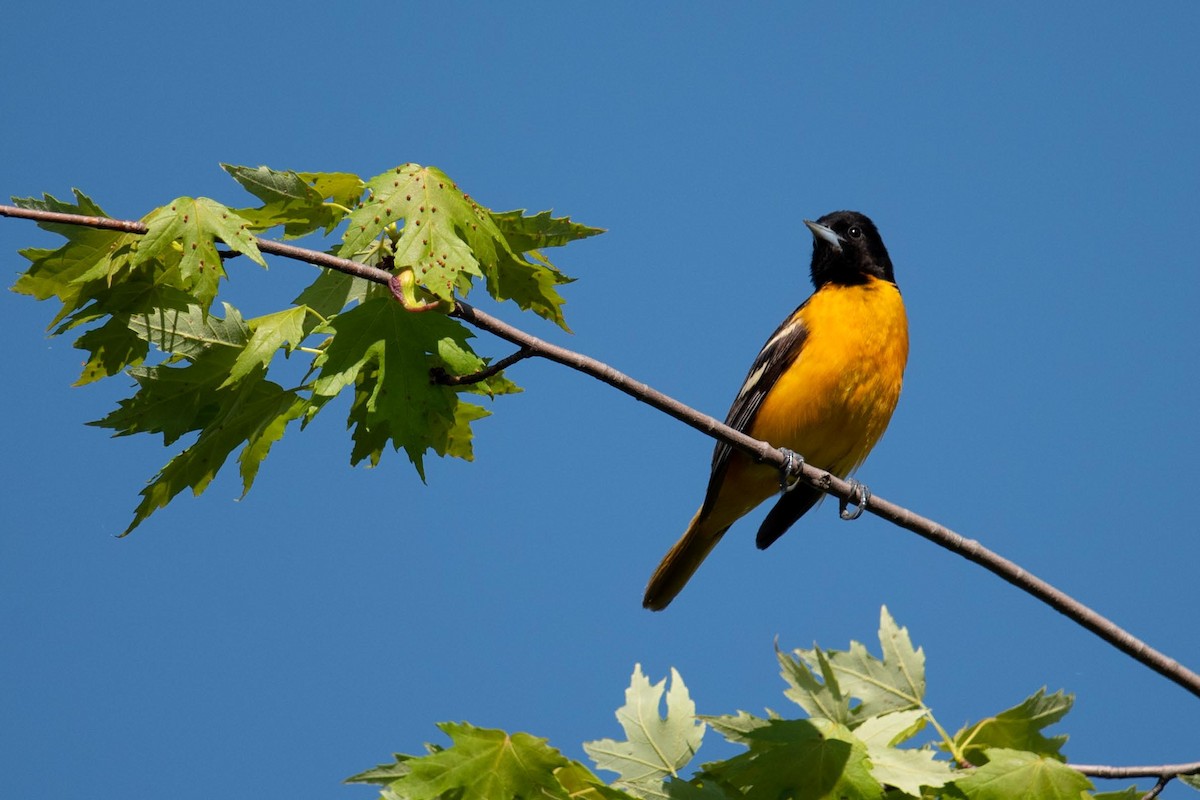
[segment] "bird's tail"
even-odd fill
[[[701,518],[699,510],[685,532],[665,556],[650,579],[643,600],[643,607],[656,611],[666,608],[682,589],[727,530],[729,526],[714,530],[707,524],[709,520]]]

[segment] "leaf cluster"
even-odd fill
[[[446,747],[428,744],[426,756],[396,754],[393,761],[349,778],[350,782],[379,784],[384,800],[431,800],[435,798],[586,798],[590,800],[760,800],[836,798],[883,800],[951,798],[973,800],[1018,798],[1132,800],[1143,795],[1137,787],[1095,794],[1090,779],[1068,766],[1061,751],[1066,735],[1045,736],[1044,729],[1062,719],[1074,702],[1068,694],[1039,691],[1018,705],[947,734],[925,704],[924,654],[883,607],[879,630],[880,658],[855,641],[847,651],[827,651],[817,647],[777,653],[787,697],[806,713],[793,719],[770,711],[763,717],[743,712],[720,716],[699,716],[680,675],[672,669],[669,691],[665,679],[652,685],[637,665],[618,717],[625,739],[602,739],[582,745],[597,771],[616,772],[617,778],[606,782],[585,764],[569,759],[541,738],[460,724],[439,725],[452,742]],[[684,777],[709,727],[745,751],[730,758],[703,764]],[[927,726],[937,732],[931,740],[918,742]]]
[[[244,493],[250,488],[262,462],[293,421],[305,426],[344,391],[353,441],[351,462],[377,464],[386,449],[403,450],[423,479],[425,454],[472,459],[472,423],[490,414],[476,399],[520,391],[501,373],[461,386],[432,381],[431,373],[468,377],[485,369],[491,360],[471,348],[472,332],[447,312],[481,280],[494,298],[516,303],[566,329],[558,287],[570,281],[541,251],[602,232],[548,213],[494,212],[474,201],[437,168],[407,164],[366,180],[352,174],[300,172],[224,165],[224,169],[260,203],[236,210],[209,198],[180,197],[143,215],[144,234],[51,223],[40,226],[66,239],[58,248],[30,248],[20,252],[30,262],[12,289],[40,300],[56,299],[60,306],[50,325],[52,335],[72,334],[86,358],[77,386],[125,373],[133,378],[136,391],[96,424],[117,434],[154,433],[179,452],[147,483],[126,534],[185,489],[201,494],[236,450]],[[325,269],[288,307],[248,319],[220,292],[227,287],[227,261],[240,256],[267,267],[257,236],[278,227],[284,238],[337,236],[328,253],[386,269],[402,278],[413,299],[435,313],[412,314],[384,286]],[[77,189],[71,202],[48,196],[13,200],[20,207],[99,217],[107,216],[99,205]],[[283,370],[278,361],[303,358],[299,369]],[[277,373],[298,376],[291,381],[277,380]]]

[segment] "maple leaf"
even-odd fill
[[[884,605],[881,611],[879,637],[884,658],[880,659],[870,654],[860,642],[851,642],[849,651],[831,651],[826,655],[819,648],[795,650],[795,658],[780,655],[786,678],[794,686],[786,695],[814,715],[838,720],[853,726],[856,720],[893,711],[921,707],[925,689],[924,656],[922,649],[913,647],[906,629],[898,626]],[[818,692],[817,686],[809,671],[823,675],[825,689]],[[861,701],[851,709],[848,704],[850,696]]]
[[[771,720],[765,725],[747,732],[745,738],[750,748],[748,752],[723,762],[705,765],[705,774],[721,783],[733,786],[744,800],[777,800],[784,797],[799,800],[826,798],[881,798],[884,789],[872,775],[866,747],[842,725],[824,720]]]
[[[338,255],[358,259],[383,232],[388,231],[396,268],[411,268],[420,285],[439,299],[451,301],[456,293],[467,297],[475,278],[486,276],[490,293],[499,300],[509,299],[566,329],[561,310],[564,300],[553,287],[571,281],[541,257],[526,259],[520,247],[540,240],[549,245],[600,232],[571,222],[538,215],[518,225],[510,211],[498,218],[465,194],[439,169],[408,163],[367,181],[368,197],[351,216]],[[522,244],[513,246],[503,229],[512,230]]]
[[[372,298],[337,316],[316,331],[334,334],[313,364],[320,371],[313,385],[314,404],[308,418],[347,386],[353,386],[354,396],[350,412],[353,441],[352,464],[365,459],[377,464],[383,448],[389,441],[395,449],[404,449],[423,478],[423,454],[429,450],[466,459],[472,458],[470,423],[490,413],[485,408],[460,400],[458,389],[430,382],[430,370],[451,366],[441,353],[454,353],[454,368],[475,372],[487,365],[466,344],[472,333],[455,320],[440,314],[412,314],[389,298]],[[488,385],[498,394],[508,390],[500,380]]]
[[[1062,760],[1061,748],[1067,740],[1066,734],[1047,738],[1040,733],[1042,729],[1061,720],[1073,705],[1073,696],[1060,691],[1049,695],[1044,687],[1018,705],[960,730],[954,735],[954,740],[966,759],[973,763],[984,763],[986,747],[1028,751]]]
[[[1088,778],[1060,761],[1032,753],[1000,748],[991,748],[986,751],[987,763],[955,779],[955,786],[971,800],[1009,800],[1013,798],[1037,798],[1041,800],[1078,800],[1093,787]]]
[[[867,748],[874,778],[881,783],[895,787],[910,795],[921,796],[921,787],[940,788],[954,777],[949,763],[937,760],[935,751],[929,747],[902,749],[894,745],[909,738],[923,727],[926,713],[924,708],[893,712],[868,718],[854,730],[854,734]]]
[[[411,800],[431,800],[442,797],[453,797],[459,800],[495,800],[551,798],[555,800],[570,800],[568,793],[554,775],[554,770],[568,765],[569,761],[542,739],[523,733],[508,734],[504,731],[478,728],[465,723],[441,723],[437,726],[452,739],[452,745],[421,757],[408,757],[403,763],[408,772],[387,785],[394,796]]]
[[[255,168],[222,164],[223,168],[248,191],[263,201],[263,206],[253,209],[240,209],[236,212],[249,222],[255,230],[265,230],[278,225],[284,225],[284,238],[298,238],[324,227],[326,235],[342,221],[350,206],[354,205],[362,194],[364,185],[358,176],[347,173],[299,173],[292,171],[277,171],[264,166]]]
[[[705,725],[696,718],[694,705],[677,671],[671,670],[671,688],[666,694],[667,716],[659,716],[666,679],[652,685],[642,672],[638,663],[625,693],[626,703],[615,713],[628,739],[622,742],[606,739],[585,743],[583,747],[599,769],[615,771],[622,777],[614,783],[615,788],[627,790],[641,797],[667,797],[662,781],[678,775],[678,770],[690,762],[702,741]]]
[[[253,237],[247,230],[247,222],[234,211],[209,198],[181,197],[145,216],[142,220],[148,230],[139,243],[133,259],[133,266],[142,265],[152,259],[159,259],[166,263],[177,263],[182,288],[191,290],[206,309],[216,295],[219,281],[224,274],[224,268],[215,245],[216,240],[220,239],[233,250],[245,254],[262,266],[266,264]]]

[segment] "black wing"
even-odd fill
[[[771,336],[761,350],[753,363],[745,380],[726,417],[725,424],[739,431],[748,433],[765,398],[781,376],[796,360],[808,335],[808,331],[801,319],[802,303]],[[701,514],[706,513],[716,496],[725,474],[732,448],[720,441],[714,450],[710,480]]]

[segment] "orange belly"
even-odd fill
[[[907,319],[899,291],[891,282],[873,279],[859,286],[825,285],[799,311],[808,334],[799,356],[764,399],[747,434],[778,447],[792,449],[811,464],[844,478],[860,465],[883,434],[898,402],[908,351]],[[709,521],[713,528],[725,527],[779,490],[779,472],[736,452],[731,457],[714,511],[727,519]]]

